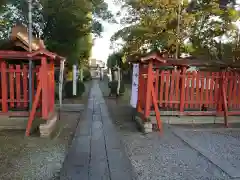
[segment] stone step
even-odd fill
[[[60,108],[60,110],[66,112],[78,112],[82,110],[84,110],[84,104],[63,104],[62,103],[61,108],[60,105],[55,105],[55,106],[58,110]]]
[[[161,116],[161,120],[163,124],[180,125],[190,125],[195,124],[193,125],[216,124],[220,124],[218,125],[224,124],[224,117],[208,116],[165,116]],[[140,116],[135,116],[134,120],[135,120],[136,123],[138,128],[142,131],[146,133],[149,133],[157,129],[157,123],[156,118],[155,116],[151,116],[149,117],[150,121],[146,122],[147,121],[142,120]],[[240,121],[240,116],[229,116],[228,119],[228,123],[234,125],[231,127],[239,127]]]
[[[208,116],[172,116],[161,116],[161,120],[163,123],[172,124],[212,124],[216,123],[223,124],[224,122],[224,117]],[[228,122],[231,123],[240,123],[240,116],[229,116],[228,118]],[[157,124],[155,116],[150,116],[150,121],[151,119],[152,124]]]
[[[149,133],[153,131],[153,127],[151,122],[144,122],[138,115],[137,117],[136,115],[135,120],[137,126],[140,130],[141,131],[145,133]]]
[[[26,129],[27,121],[28,123],[28,118],[26,117],[13,117],[1,116],[0,119],[0,130],[7,129],[16,129],[21,130]]]
[[[44,124],[42,124],[39,126],[40,132],[41,137],[47,137],[51,136],[52,132],[53,133],[57,126],[56,127],[57,123],[58,115],[56,112],[51,115],[49,117]]]

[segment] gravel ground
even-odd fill
[[[188,180],[197,179],[230,179],[227,175],[218,168],[197,152],[185,144],[179,139],[175,137],[172,133],[165,130],[164,134],[161,138],[158,133],[154,133],[150,135],[140,135],[140,134],[124,136],[123,140],[126,146],[131,160],[136,170],[140,180],[144,180],[183,179],[190,179]]]
[[[44,180],[53,179],[57,178],[59,171],[64,160],[65,154],[71,139],[80,116],[80,112],[78,113],[61,113],[61,119],[59,123],[60,128],[56,136],[52,139],[46,138],[32,137],[28,138],[24,137],[24,131],[2,131],[0,135],[0,144],[3,144],[0,147],[0,180],[16,180],[20,179],[33,180],[31,179],[40,180]]]
[[[17,130],[9,131],[0,131],[0,179],[3,180],[51,180],[58,179],[60,169],[64,160],[66,153],[70,144],[81,113],[79,112],[61,112],[60,119],[58,123],[58,127],[55,136],[52,138],[41,138],[36,136],[32,136],[29,138],[24,137],[25,131],[15,131]],[[87,99],[90,83],[86,83],[86,93],[83,94],[83,98],[73,101],[76,103],[85,103]],[[66,100],[63,102],[67,103],[71,100]]]
[[[224,135],[233,137],[240,141],[240,130],[238,129],[239,130],[235,130],[224,132],[218,132],[218,134],[224,134]]]
[[[198,179],[207,180],[222,180],[220,179],[228,180],[230,177],[209,161],[209,160],[193,149],[176,136],[166,127],[162,136],[161,136],[156,132],[151,134],[145,135],[137,131],[135,123],[131,119],[131,109],[127,103],[126,98],[116,100],[108,98],[105,98],[110,114],[116,125],[117,126],[123,142],[125,146],[130,159],[140,180],[175,180],[179,179],[190,180]],[[100,87],[104,94],[108,94],[108,89],[105,82],[100,82]]]
[[[192,140],[193,138],[196,143],[197,141],[198,146],[208,150],[210,152],[215,156],[224,161],[228,161],[232,166],[240,169],[240,141],[239,137],[240,131],[227,131],[217,132],[201,131],[203,132],[197,131],[198,132],[190,131],[184,131],[184,133],[187,137],[191,137]],[[232,137],[236,134],[237,138]]]

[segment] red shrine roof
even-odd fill
[[[160,64],[163,66],[183,66],[187,67],[191,66],[204,67],[213,67],[224,68],[229,67],[236,68],[240,68],[240,63],[234,63],[234,64],[230,62],[231,64],[222,61],[204,60],[202,57],[201,59],[199,58],[191,57],[175,59],[176,58],[170,58],[168,54],[165,52],[154,51],[144,55],[140,54],[138,54],[132,55],[128,57],[128,62],[133,63],[147,63],[151,60],[153,60],[154,63]]]
[[[157,52],[153,52],[153,53],[148,54],[145,56],[141,58],[140,59],[141,62],[145,62],[151,60],[155,60],[160,63],[165,63],[168,61],[163,57],[165,56],[163,56]]]
[[[45,56],[50,58],[52,59],[59,60],[63,60],[64,58],[60,56],[59,56],[56,54],[49,51],[42,49],[44,50],[39,50],[35,52],[30,53],[25,51],[16,51],[4,50],[0,50],[0,58],[11,60],[12,59],[16,60],[17,59],[27,59],[32,58],[32,60],[37,60],[41,59],[42,55],[46,55]]]
[[[52,59],[59,61],[64,59],[64,57],[58,56],[58,55],[47,50],[45,47],[43,40],[33,37],[32,43],[31,48],[32,46],[32,53],[28,52],[29,48],[29,45],[27,28],[23,26],[16,26],[12,28],[12,33],[11,31],[10,39],[1,46],[0,47],[0,58],[11,60],[15,60],[17,59],[22,60],[26,60],[31,58],[33,60],[40,60],[43,55]]]

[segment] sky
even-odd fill
[[[111,54],[112,50],[110,48],[110,44],[111,44],[110,40],[111,36],[121,28],[121,25],[119,24],[111,24],[103,21],[104,31],[101,38],[97,38],[94,42],[94,45],[92,51],[92,58],[106,62],[109,54]],[[109,9],[114,13],[116,13],[119,9],[120,11],[120,7],[116,5],[112,2],[114,0],[105,0],[105,2],[107,2],[109,6]]]
[[[104,27],[104,31],[101,38],[97,38],[94,42],[94,45],[92,51],[92,58],[106,62],[109,54],[114,50],[110,49],[111,42],[110,41],[111,36],[121,28],[121,25],[119,24],[111,24],[106,22],[102,22],[102,23]],[[113,1],[114,0],[105,0],[105,2],[107,2],[109,6],[109,9],[114,13],[115,13],[120,10],[121,7],[114,4]],[[237,23],[239,28],[240,30],[240,21]],[[237,0],[237,3],[240,4],[240,0]]]

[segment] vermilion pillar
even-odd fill
[[[152,94],[151,89],[152,85],[153,81],[152,83],[153,78],[151,77],[153,77],[153,73],[152,71],[153,65],[152,61],[149,61],[147,75],[147,85],[146,100],[145,109],[144,114],[146,118],[149,117],[150,113],[151,97],[151,92]]]
[[[54,62],[55,61],[51,60],[50,64],[49,75],[50,73],[49,78],[50,81],[48,82],[50,83],[49,85],[50,89],[49,87],[50,95],[50,111],[51,113],[54,109],[55,101],[55,86],[54,71]]]
[[[41,65],[42,73],[40,73],[40,80],[42,84],[42,117],[43,119],[47,119],[48,117],[48,112],[49,106],[48,101],[49,103],[48,94],[48,74],[47,59],[46,57],[42,57],[41,61]]]
[[[181,87],[180,94],[180,112],[183,112],[184,111],[185,99],[185,86],[186,72],[186,67],[183,67],[182,69],[181,76],[180,89]]]

